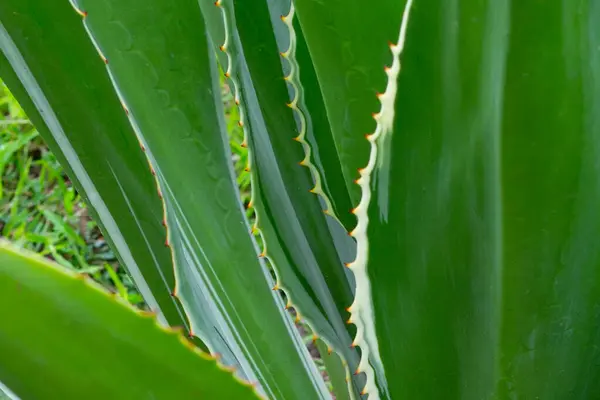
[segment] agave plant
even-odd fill
[[[593,0],[383,0],[367,3],[357,0],[138,0],[3,0],[0,4],[0,74],[65,167],[90,206],[120,261],[128,270],[160,327],[87,285],[5,247],[0,254],[0,381],[18,396],[34,399],[91,396],[119,398],[217,398],[322,399],[331,395],[286,309],[290,307],[313,331],[336,398],[406,399],[600,398],[600,23],[600,2]],[[254,221],[248,223],[232,168],[220,95],[219,73],[223,73],[233,91],[249,154]],[[190,342],[167,333],[180,325]]]

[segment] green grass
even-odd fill
[[[0,188],[0,235],[22,247],[35,251],[69,268],[88,274],[111,290],[118,291],[133,304],[141,305],[143,301],[124,269],[120,267],[97,225],[90,217],[86,206],[57,161],[6,87],[0,81],[0,174],[2,181]]]
[[[112,291],[117,292],[135,305],[142,305],[143,301],[125,270],[119,264],[97,225],[90,217],[87,207],[58,162],[5,85],[0,80],[0,174],[2,181],[0,188],[0,235],[22,247],[35,251],[67,267],[89,275]],[[243,139],[243,132],[237,123],[239,115],[229,88],[223,85],[223,93],[228,129],[231,139],[232,156],[244,204],[249,203],[249,174],[244,172],[247,162],[247,151],[240,146]]]

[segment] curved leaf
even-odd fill
[[[120,261],[127,269],[150,308],[159,313],[159,320],[172,326],[188,326],[179,304],[171,297],[174,281],[169,252],[164,247],[165,234],[162,222],[161,204],[156,195],[156,186],[151,177],[145,157],[114,91],[102,63],[98,62],[98,55],[81,25],[80,18],[67,2],[53,3],[30,0],[11,0],[0,3],[0,74],[29,116],[82,194]]]
[[[228,56],[225,72],[231,76],[237,102],[241,105],[242,124],[245,130],[250,151],[252,182],[252,206],[256,209],[257,221],[256,226],[262,233],[266,246],[264,254],[274,265],[278,279],[276,288],[284,289],[288,298],[288,306],[293,305],[310,324],[312,328],[347,359],[353,371],[358,364],[357,350],[351,347],[351,336],[345,321],[347,317],[346,307],[352,296],[348,271],[343,267],[340,253],[346,262],[353,258],[353,243],[344,230],[336,221],[325,216],[316,196],[308,192],[311,176],[306,167],[297,165],[285,152],[293,152],[302,160],[303,147],[292,138],[297,134],[292,112],[284,103],[289,99],[283,80],[283,72],[277,49],[275,37],[270,32],[270,56],[264,60],[271,70],[270,79],[279,80],[278,91],[269,92],[266,81],[255,81],[249,70],[247,59],[247,49],[241,46],[238,34],[239,24],[231,1],[224,0],[218,3],[227,23],[227,29],[210,31],[217,49],[225,50]],[[268,32],[274,20],[288,37],[290,32],[279,17],[264,6],[252,10],[252,30]],[[258,46],[248,51],[258,53],[264,36],[255,32],[248,39],[252,46]],[[281,116],[264,105],[272,103],[279,104],[278,108],[286,111]],[[301,177],[301,187],[296,186],[293,179],[284,179],[291,174]],[[289,137],[284,136],[285,130],[276,128],[278,123],[287,124]],[[206,3],[205,15],[214,15]],[[262,71],[254,58],[255,73]],[[308,212],[312,206],[317,206],[316,215]],[[317,232],[328,240],[318,240]],[[230,35],[227,39],[220,34],[225,31]],[[298,192],[303,184],[307,192]],[[258,85],[262,91],[259,98]],[[279,122],[272,124],[275,117]],[[306,210],[304,202],[310,205]]]
[[[385,65],[390,62],[391,58],[387,44],[396,40],[404,1],[382,1],[370,2],[367,7],[362,1],[332,0],[325,1],[305,0],[294,0],[299,20],[321,89],[327,113],[338,151],[347,187],[353,204],[357,204],[360,198],[360,192],[354,182],[358,177],[357,170],[365,166],[368,160],[369,149],[364,140],[365,135],[372,133],[375,127],[371,114],[378,111],[377,93],[385,89],[385,76],[382,72]]]
[[[397,58],[389,72],[390,82],[383,97],[371,158],[360,179],[364,197],[357,211],[358,259],[353,269],[367,273],[357,280],[359,294],[352,310],[359,326],[359,344],[367,346],[379,389],[368,386],[373,397],[438,399],[487,398],[594,398],[600,393],[600,212],[599,125],[600,83],[600,3],[592,1],[457,1],[414,0],[407,23],[406,40],[391,48]]]
[[[230,371],[220,368],[214,360],[201,353],[176,330],[168,331],[158,326],[155,320],[136,311],[130,306],[79,275],[68,274],[66,270],[33,255],[27,255],[0,243],[0,343],[0,379],[15,394],[22,398],[49,399],[63,398],[118,399],[174,399],[207,398],[258,399],[250,385],[236,380]]]
[[[278,295],[270,290],[273,284],[270,272],[259,258],[256,245],[251,238],[235,182],[225,128],[217,69],[198,2],[194,0],[140,2],[133,0],[82,1],[78,5],[86,16],[84,23],[105,59],[117,90],[128,110],[138,136],[145,146],[164,201],[169,245],[173,252],[176,281],[175,295],[181,299],[195,334],[200,336],[212,351],[220,353],[227,365],[240,365],[240,375],[258,383],[268,398],[323,398],[329,394]]]

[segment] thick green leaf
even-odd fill
[[[127,107],[140,139],[145,145],[165,201],[169,244],[173,252],[177,285],[176,292],[190,318],[192,330],[204,340],[213,352],[219,352],[228,364],[239,364],[241,375],[259,383],[268,398],[323,398],[329,395],[278,294],[271,290],[273,284],[270,272],[259,258],[256,245],[251,238],[235,182],[225,128],[216,63],[208,39],[198,2],[194,0],[140,2],[136,0],[82,1],[78,4],[86,14],[85,24],[105,58],[117,89]]]
[[[399,58],[387,75],[392,79],[384,96],[377,134],[369,138],[376,143],[369,166],[362,172],[363,202],[358,206],[359,225],[354,233],[358,240],[357,299],[351,311],[359,326],[359,343],[370,358],[378,388],[367,386],[374,397],[435,399],[532,398],[588,399],[600,397],[600,170],[597,163],[600,158],[600,5],[597,1],[415,0],[409,15],[404,46],[391,46]]]
[[[341,260],[336,251],[318,196],[310,192],[314,185],[310,169],[298,164],[305,158],[305,153],[301,145],[294,140],[299,135],[294,117],[294,110],[286,105],[290,102],[267,3],[261,2],[252,4],[235,1],[235,19],[237,30],[241,39],[242,49],[255,94],[262,111],[260,115],[269,136],[269,148],[256,147],[256,163],[260,174],[260,151],[273,152],[283,186],[304,234],[304,238],[294,238],[297,240],[284,240],[289,252],[293,244],[305,240],[309,246],[313,261],[330,280],[347,281]],[[290,214],[280,215],[275,207],[278,201],[271,196],[264,195],[262,199],[277,229],[285,229]],[[339,309],[343,310],[351,296],[350,285],[331,285],[330,289]],[[263,186],[269,185],[270,181],[263,181]],[[308,253],[301,258],[307,258]]]
[[[94,399],[185,399],[200,398],[223,399],[258,399],[249,384],[237,381],[230,372],[219,367],[216,362],[200,352],[177,331],[167,331],[158,326],[154,318],[142,315],[130,306],[79,275],[72,275],[60,267],[34,255],[27,255],[0,243],[0,343],[0,381],[19,397],[25,399],[87,398]]]
[[[81,25],[81,18],[67,2],[49,2],[30,0],[8,0],[0,3],[0,75],[16,97],[80,191],[121,262],[128,270],[149,306],[159,313],[159,319],[172,325],[188,326],[181,307],[170,294],[174,287],[174,282],[169,251],[164,247],[165,235],[160,202],[156,195],[156,186],[148,170],[148,164],[110,82],[103,64]]]
[[[334,220],[324,215],[318,199],[314,194],[308,192],[312,178],[308,169],[299,165],[286,152],[296,153],[300,161],[303,157],[303,147],[292,139],[298,135],[291,110],[284,105],[289,99],[283,78],[283,71],[272,30],[274,22],[289,37],[289,30],[279,17],[278,12],[273,16],[264,5],[253,11],[252,24],[248,29],[257,29],[247,39],[253,48],[249,51],[241,47],[238,34],[239,22],[230,1],[221,1],[219,7],[226,17],[228,37],[227,42],[222,34],[226,29],[212,29],[211,34],[218,50],[222,45],[230,57],[223,69],[233,78],[232,84],[242,109],[242,122],[245,129],[250,150],[253,197],[252,203],[257,213],[257,226],[260,230],[266,243],[266,256],[273,263],[278,276],[277,287],[284,288],[291,303],[310,323],[312,328],[347,359],[353,370],[358,366],[357,349],[350,348],[351,336],[345,323],[348,314],[345,309],[350,303],[352,296],[349,278],[335,247],[334,242],[346,262],[354,257],[353,250],[354,244],[340,225]],[[256,81],[249,71],[247,53],[266,51],[267,46],[263,49],[259,39],[261,30],[270,36],[271,47],[265,61],[278,90],[271,92],[268,88],[269,80]],[[214,16],[214,10],[204,3],[204,14]],[[256,73],[263,70],[259,59],[254,58]],[[271,110],[264,104],[275,104],[277,109]],[[300,178],[300,186],[293,184]],[[298,191],[303,186],[307,191]],[[283,110],[284,114],[278,114],[278,110]],[[316,240],[319,236],[326,239]]]
[[[402,10],[403,1],[390,0],[370,2],[366,5],[361,1],[335,0],[322,1],[312,0],[294,0],[299,19],[321,88],[332,131],[334,135],[346,182],[353,204],[358,204],[360,193],[357,186],[352,183],[358,178],[357,170],[365,166],[368,160],[369,149],[364,140],[365,135],[373,132],[375,124],[370,114],[379,111],[376,94],[385,90],[385,76],[382,72],[384,67],[391,59],[387,44],[397,39]]]
[[[291,0],[266,0],[276,42],[282,58],[282,68],[288,87],[291,105],[294,111],[298,133],[297,139],[303,146],[306,164],[311,170],[315,192],[321,195],[326,213],[334,217],[349,231],[356,225],[355,218],[351,213],[352,205],[348,192],[355,189],[354,183],[350,189],[345,182],[339,155],[325,108],[323,97],[301,27],[295,15]]]
[[[295,77],[302,95],[303,104],[298,106],[304,111],[306,122],[306,139],[312,150],[312,161],[320,173],[323,191],[331,201],[335,215],[348,231],[354,228],[356,222],[354,217],[351,213],[352,205],[349,193],[354,190],[354,183],[345,180],[341,161],[339,148],[335,142],[323,97],[309,51],[300,25],[297,18],[285,15],[292,19],[295,43],[295,54],[287,57],[296,62]]]
[[[262,370],[260,379],[266,392],[273,391],[287,392],[295,384],[303,388],[303,393],[309,396],[310,386],[315,385],[319,387],[318,392],[323,393],[325,388],[314,378],[317,374],[291,322],[283,310],[283,305],[276,294],[269,293],[270,279],[268,273],[256,260],[256,252],[247,237],[246,224],[240,216],[239,209],[239,201],[234,193],[229,162],[220,121],[216,127],[211,125],[223,111],[218,107],[219,101],[215,96],[219,91],[209,84],[196,92],[200,96],[195,98],[191,88],[185,85],[195,78],[194,84],[198,83],[199,76],[204,84],[210,83],[211,68],[202,69],[202,65],[208,65],[209,54],[202,50],[204,33],[202,25],[198,23],[197,5],[186,2],[187,11],[192,9],[183,28],[175,26],[173,38],[177,38],[182,29],[190,34],[191,40],[182,42],[183,56],[170,57],[175,54],[164,47],[151,45],[155,47],[153,56],[165,62],[159,67],[168,69],[171,73],[163,76],[172,80],[177,77],[182,79],[176,82],[178,94],[174,97],[177,101],[185,103],[185,111],[195,118],[195,124],[200,120],[206,121],[204,133],[212,131],[212,135],[203,137],[204,141],[218,147],[207,157],[205,149],[203,159],[193,155],[189,158],[182,158],[181,154],[189,154],[194,150],[204,150],[192,146],[187,146],[184,151],[177,155],[176,161],[183,163],[195,162],[182,169],[190,180],[184,181],[184,177],[178,175],[176,179],[172,179],[169,188],[163,183],[166,200],[175,198],[167,188],[178,191],[186,189],[181,186],[187,186],[194,190],[193,197],[199,199],[206,197],[205,193],[214,194],[210,202],[211,207],[215,207],[216,196],[224,192],[224,204],[235,201],[231,215],[221,208],[221,203],[217,204],[218,212],[195,207],[199,204],[195,201],[192,207],[185,210],[194,217],[203,216],[211,217],[210,223],[218,227],[209,227],[205,224],[195,224],[195,229],[209,228],[204,231],[204,244],[214,248],[210,258],[213,264],[204,264],[203,268],[219,266],[219,276],[223,282],[228,282],[232,285],[227,288],[227,294],[233,293],[232,297],[224,297],[223,291],[214,275],[209,275],[210,280],[202,281],[207,275],[198,275],[190,268],[184,270],[194,274],[193,279],[184,280],[188,287],[179,286],[179,294],[188,301],[188,309],[193,308],[192,312],[194,333],[206,337],[212,350],[221,354],[225,362],[243,364],[244,370],[240,373],[250,377],[256,374],[255,370]],[[77,32],[81,33],[81,22],[75,11],[67,5],[63,8],[47,5],[48,9],[37,0],[18,3],[19,9],[14,10],[17,5],[6,5],[2,15],[10,15],[15,12],[24,20],[8,18],[9,22],[13,22],[15,32],[19,34],[21,51],[27,54],[28,64],[37,68],[21,69],[21,71],[33,71],[38,80],[34,82],[32,77],[27,83],[31,83],[26,89],[31,93],[42,93],[46,96],[55,96],[45,103],[63,107],[60,112],[53,112],[49,105],[42,109],[41,115],[60,115],[63,119],[61,123],[68,126],[71,142],[80,143],[91,137],[86,133],[92,131],[84,126],[70,126],[76,119],[78,111],[83,122],[90,121],[97,123],[95,119],[87,116],[101,106],[110,106],[120,111],[107,116],[99,122],[108,126],[97,129],[90,144],[98,149],[96,153],[85,153],[91,151],[89,147],[81,148],[73,146],[76,158],[89,157],[89,164],[85,167],[90,171],[95,171],[93,166],[102,165],[106,156],[103,151],[110,148],[104,149],[97,139],[105,135],[113,134],[121,140],[131,140],[137,143],[131,130],[125,132],[115,129],[113,125],[125,117],[116,95],[104,86],[109,81],[105,74],[101,83],[102,90],[97,89],[99,78],[93,74],[100,69],[102,73],[106,73],[100,58],[89,42],[85,45],[87,38],[77,36]],[[166,138],[170,139],[164,149],[157,148],[165,152],[171,150],[168,146],[172,143],[178,143],[180,148],[186,144],[186,138],[178,142],[172,132],[177,135],[186,135],[190,131],[185,129],[185,121],[178,117],[176,109],[163,107],[163,101],[170,101],[161,91],[159,100],[156,96],[141,99],[139,95],[129,105],[134,115],[139,112],[150,114],[155,122],[160,116],[165,118],[142,133],[148,135],[150,131],[158,138]],[[190,237],[180,233],[188,227],[179,228],[170,230],[172,246],[178,259],[187,258],[179,266],[183,267],[192,265],[197,266],[199,254],[197,243],[192,242],[195,247],[190,252]],[[132,11],[128,16],[130,24],[132,18],[139,32],[141,23],[155,30],[146,35],[139,36],[142,46],[148,46],[150,41],[160,39],[160,35],[156,35],[157,31],[161,32],[166,27],[171,29],[170,20],[164,19],[158,10],[150,16],[159,15],[163,25],[148,24],[135,20],[136,15],[140,18],[149,16],[141,13],[144,7]],[[149,176],[148,172],[140,172],[132,182],[119,176],[122,169],[114,167],[111,172],[116,175],[108,188],[95,188],[92,194],[102,193],[103,196],[127,191],[145,176]],[[122,46],[126,46],[131,37],[121,36],[124,32],[119,28],[107,30],[109,36],[106,40],[111,46],[103,49],[106,53],[115,52],[111,57],[111,68],[123,61],[118,54]],[[126,68],[127,74],[133,74],[132,84],[140,84],[142,93],[156,93],[148,85],[154,83],[152,71],[142,68],[135,70],[137,60],[133,60],[130,68]],[[160,204],[154,209],[152,219],[144,214],[144,206],[130,211],[138,222],[150,220],[161,221]],[[200,187],[198,177],[213,177],[220,173],[226,186],[218,186]],[[158,201],[155,186],[150,193],[138,194],[133,197],[125,197],[130,201]],[[161,164],[160,169],[157,164],[155,170],[161,180],[165,173],[165,169],[170,176],[178,169],[171,164],[168,168]],[[216,157],[219,164],[217,169],[202,169],[203,175],[196,172],[197,167],[211,162],[211,157]],[[232,320],[226,318],[226,314],[220,308],[224,303],[218,302],[216,306],[217,294],[229,301],[224,304],[229,310],[236,310],[230,314],[236,317]],[[117,153],[121,148],[115,145],[117,156],[127,160],[131,157],[131,149],[123,146],[123,154]],[[240,247],[233,250],[220,249],[223,242],[231,245],[237,241],[245,247],[245,251]],[[163,272],[173,274],[170,260],[161,260],[160,265]],[[194,74],[187,75],[180,70],[176,70],[177,65],[187,67],[192,65]],[[229,324],[234,324],[233,333],[238,334],[236,328],[243,327],[233,343],[225,343],[233,334]],[[214,260],[214,251],[220,250],[219,254],[225,254],[226,259]],[[170,219],[169,223],[172,227],[184,220],[180,217]],[[236,262],[228,259],[231,255],[239,255],[241,266],[236,266]],[[222,241],[225,233],[223,227],[235,233],[234,239],[227,234],[225,242]],[[156,153],[162,157],[156,148],[158,142],[154,141],[152,150],[156,152],[149,155],[155,160]],[[176,203],[171,201],[170,216],[180,212],[175,207]],[[89,103],[74,101],[83,98],[92,98],[96,103]],[[155,244],[155,249],[161,249],[164,245],[164,235],[160,240],[160,244]],[[250,366],[246,358],[248,353],[255,358]],[[190,207],[188,193],[180,197],[188,202],[185,207]],[[263,303],[252,302],[254,296],[262,298]],[[302,379],[305,374],[305,365],[309,371],[310,378]],[[97,12],[95,17],[102,22],[103,13]],[[126,221],[125,215],[117,219],[113,217],[118,222]],[[129,7],[131,2],[118,4],[121,7]],[[18,98],[27,100],[23,90]],[[203,107],[198,101],[205,101],[209,108]],[[65,30],[52,28],[59,21],[59,26]],[[272,374],[263,370],[270,368],[276,372]],[[274,383],[275,379],[284,382],[279,386]],[[65,43],[75,43],[79,46],[65,46]],[[111,170],[99,168],[100,173]],[[95,7],[100,7],[104,4],[91,4]],[[135,102],[144,100],[144,104],[140,105]],[[148,141],[148,137],[144,136],[139,139]],[[214,289],[213,284],[217,284],[218,293]],[[92,201],[97,197],[87,195]],[[110,28],[114,25],[115,21],[110,21]],[[278,359],[284,367],[278,367]],[[13,79],[14,86],[18,84],[17,80]],[[268,325],[272,328],[268,330],[263,327]],[[196,48],[189,48],[197,44],[201,44]],[[185,14],[184,8],[178,12]],[[32,114],[33,107],[27,109]],[[169,293],[173,287],[169,285],[168,289]],[[270,361],[262,361],[263,356]],[[132,53],[126,55],[136,58]],[[237,340],[245,341],[240,345]],[[172,129],[173,125],[181,129]],[[231,278],[222,274],[231,274]],[[191,300],[190,296],[199,296]],[[171,158],[176,153],[171,151]],[[172,181],[177,184],[174,189]],[[174,62],[176,68],[171,68]],[[39,87],[44,87],[43,93]],[[136,124],[138,129],[142,124]],[[206,238],[207,233],[212,237]],[[59,75],[60,80],[54,78]],[[200,325],[206,329],[199,329]],[[290,379],[292,375],[297,379]],[[296,389],[295,393],[302,392]],[[63,149],[65,144],[61,142]],[[151,180],[147,179],[151,186]],[[73,81],[68,80],[73,77]],[[104,95],[108,91],[109,95]],[[170,136],[164,134],[168,132]]]

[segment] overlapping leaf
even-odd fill
[[[282,12],[289,12],[289,3],[283,2],[258,3],[250,7],[223,0],[216,7],[227,26],[212,26],[211,33],[215,47],[221,55],[225,73],[231,77],[237,101],[241,107],[242,122],[251,154],[251,169],[253,192],[252,205],[257,211],[257,227],[261,232],[266,243],[266,255],[273,264],[278,275],[277,287],[284,289],[291,302],[316,332],[345,357],[354,372],[358,360],[356,350],[350,347],[351,337],[345,324],[347,314],[345,310],[352,298],[352,284],[341,262],[353,259],[353,242],[338,222],[324,214],[319,197],[310,191],[315,186],[314,175],[307,167],[299,164],[306,156],[305,149],[296,139],[299,135],[295,112],[286,105],[291,99],[284,81],[284,67],[278,52],[278,46],[289,47],[290,29],[281,20]],[[215,25],[216,14],[214,4],[207,2],[202,4],[205,15]],[[269,89],[272,83],[277,90]]]
[[[207,45],[202,16],[197,2],[181,0],[175,6],[170,2],[81,2],[77,5],[96,44],[107,63],[120,98],[127,106],[138,138],[145,147],[159,186],[158,190],[166,205],[166,222],[169,228],[167,242],[172,248],[175,261],[176,293],[182,301],[189,316],[193,333],[202,337],[213,351],[221,354],[224,362],[241,366],[240,374],[261,384],[261,388],[269,397],[304,398],[319,398],[329,395],[278,295],[270,290],[272,284],[269,272],[257,258],[257,252],[250,238],[233,179],[223,122],[215,64]],[[50,29],[41,35],[35,29],[48,28],[44,21],[77,19],[74,9],[69,16],[62,7],[41,8],[35,1],[19,2],[21,14],[33,21],[27,35],[52,43],[53,48],[64,60],[59,73],[80,68],[79,58],[90,58],[91,43],[83,55]],[[44,86],[44,70],[36,70],[37,83],[26,88],[30,93],[41,86],[49,93],[50,87]],[[89,87],[79,81],[66,101],[74,102]],[[53,59],[47,54],[33,52],[29,53],[29,64]],[[115,177],[111,191],[127,191],[128,182]],[[92,140],[86,130],[80,127],[72,133],[79,141]],[[106,101],[121,107],[115,94],[103,98],[97,93],[100,101]],[[96,65],[105,68],[96,52],[93,57]],[[119,170],[106,171],[118,177]],[[170,260],[163,267],[173,268]]]
[[[0,10],[0,75],[14,94],[81,192],[122,264],[126,267],[150,307],[159,313],[159,320],[170,325],[186,326],[187,322],[178,303],[170,296],[174,283],[169,251],[164,247],[165,231],[161,225],[162,215],[161,205],[156,193],[156,186],[148,172],[148,164],[107,75],[103,64],[81,25],[81,19],[69,4],[19,0],[1,2]]]
[[[258,399],[251,386],[236,380],[230,372],[220,368],[214,360],[200,352],[177,331],[167,331],[157,325],[153,317],[143,316],[122,300],[118,300],[92,283],[85,282],[83,276],[71,276],[59,266],[34,256],[22,254],[0,242],[0,301],[12,307],[0,307],[0,317],[3,322],[0,328],[0,380],[15,395],[21,398],[52,399],[60,398],[121,399],[143,398],[164,399],[209,398]]]
[[[368,350],[377,385],[368,387],[373,397],[437,399],[482,398],[594,398],[600,393],[599,309],[600,301],[599,207],[600,195],[598,156],[600,85],[599,29],[600,7],[594,1],[449,1],[415,0],[406,16],[406,41],[394,41],[390,51],[397,58],[386,75],[391,78],[381,102],[371,159],[359,182],[365,191],[357,212],[358,258],[352,269],[367,273],[357,280],[357,300],[351,308],[359,326],[359,344]]]

